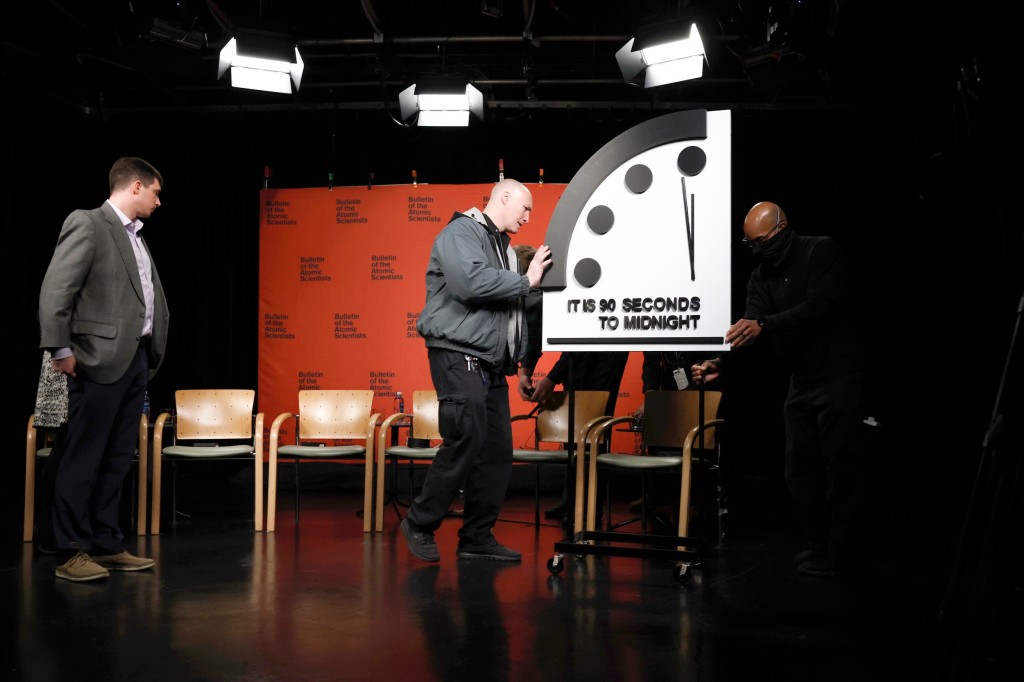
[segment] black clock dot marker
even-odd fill
[[[707,158],[706,154],[702,148],[694,146],[687,146],[679,154],[677,158],[677,166],[680,172],[685,176],[692,177],[697,175],[703,171],[707,163]]]
[[[599,235],[603,235],[610,231],[614,223],[614,212],[607,205],[599,205],[591,209],[587,216],[587,225],[593,232]]]
[[[630,167],[627,171],[625,175],[624,181],[626,189],[634,194],[641,194],[647,191],[653,183],[653,174],[651,170],[648,166],[641,164],[637,164]]]
[[[594,286],[599,280],[601,276],[601,266],[597,261],[591,258],[584,258],[577,262],[574,269],[574,276],[576,280],[581,286],[589,288]]]

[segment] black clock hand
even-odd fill
[[[695,281],[695,256],[694,252],[695,224],[695,199],[694,195],[690,194],[690,202],[688,205],[685,179],[685,175],[681,179],[684,209],[684,214],[685,218],[691,275],[691,281]]]

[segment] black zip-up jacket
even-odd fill
[[[831,378],[866,370],[862,325],[869,324],[870,316],[856,311],[854,284],[849,266],[838,243],[830,237],[804,236],[792,233],[792,241],[778,265],[763,263],[753,271],[748,282],[745,319],[766,319],[764,339],[770,340],[787,363],[795,385],[818,384]]]

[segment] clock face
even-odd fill
[[[731,202],[731,112],[694,110],[671,114],[647,121],[620,135],[600,149],[575,175],[555,207],[544,242],[552,248],[553,263],[543,281],[543,350],[725,350],[724,333],[731,322],[730,210]]]

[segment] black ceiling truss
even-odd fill
[[[187,113],[246,111],[385,110],[397,108],[397,93],[419,77],[443,75],[464,76],[483,92],[488,113],[505,110],[556,111],[586,109],[673,110],[689,108],[776,109],[884,108],[933,106],[946,81],[953,88],[958,74],[933,53],[937,43],[949,52],[963,42],[962,36],[930,33],[922,15],[908,14],[909,26],[886,26],[886,16],[863,10],[863,3],[708,0],[701,2],[542,0],[457,0],[410,3],[363,0],[358,4],[307,0],[123,0],[100,3],[43,0],[16,4],[7,37],[0,44],[4,78],[26,91],[84,115],[108,117],[160,110]],[[709,55],[705,77],[649,90],[623,81],[613,55],[645,21],[685,16],[696,7],[713,20],[703,37]],[[236,90],[216,77],[219,52],[238,25],[283,27],[294,35],[306,66],[300,90],[291,95]]]

